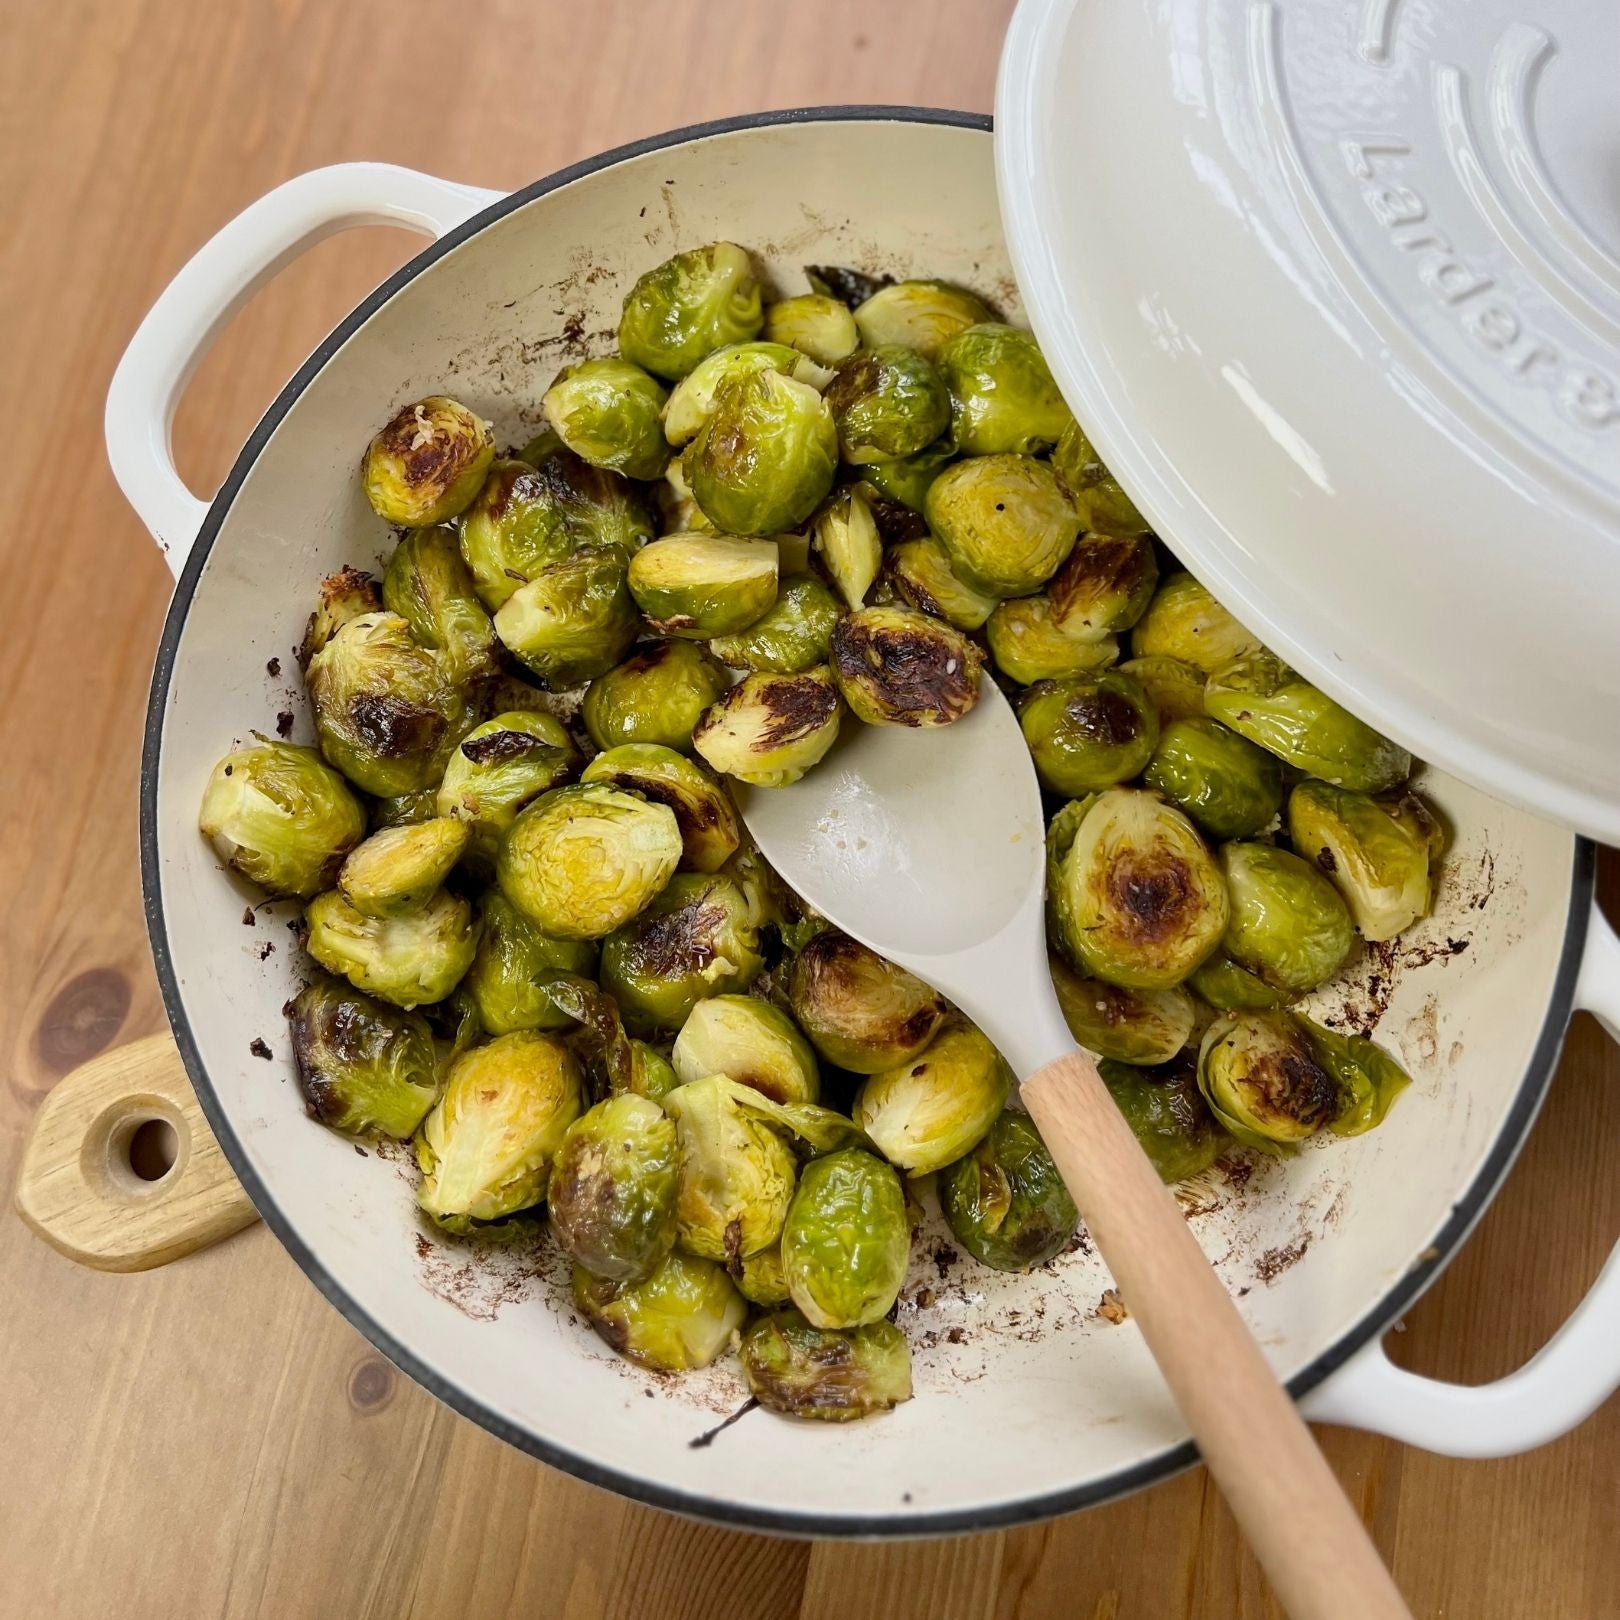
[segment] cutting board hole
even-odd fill
[[[129,1137],[127,1152],[129,1165],[135,1176],[143,1182],[155,1183],[164,1179],[174,1168],[179,1148],[178,1136],[172,1124],[164,1118],[151,1118],[142,1122]]]

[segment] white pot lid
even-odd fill
[[[1531,23],[1520,0],[1021,0],[1007,38],[996,102],[997,168],[1006,233],[1027,310],[1062,388],[1105,461],[1169,545],[1251,629],[1327,691],[1420,755],[1481,787],[1611,843],[1620,843],[1620,7],[1611,0],[1539,0]]]

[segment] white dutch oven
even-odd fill
[[[753,1412],[702,1447],[692,1444],[744,1399],[738,1376],[724,1369],[668,1383],[618,1362],[572,1316],[544,1257],[506,1250],[485,1261],[421,1227],[403,1164],[364,1156],[302,1115],[280,1014],[298,966],[270,912],[243,928],[244,895],[195,831],[202,784],[220,751],[290,708],[309,726],[285,674],[317,580],[342,563],[370,564],[390,541],[354,475],[360,446],[401,402],[442,388],[494,420],[503,443],[527,438],[542,388],[565,355],[609,343],[623,293],[640,271],[677,249],[725,235],[751,245],[788,290],[811,261],[939,275],[980,288],[1015,314],[1018,302],[1002,237],[987,120],[950,113],[838,108],[709,125],[622,149],[505,197],[379,165],[344,165],[291,180],[227,226],[179,273],[133,341],[108,398],[107,433],[115,473],[179,576],[152,683],[142,782],[141,840],[150,935],[173,1031],[211,1126],[262,1216],[325,1295],[390,1358],[462,1413],[550,1464],[643,1501],[733,1523],[803,1533],[893,1535],[1003,1527],[1100,1501],[1175,1472],[1194,1456],[1134,1327],[1097,1314],[1107,1272],[1083,1249],[1030,1278],[1004,1278],[923,1247],[900,1311],[916,1352],[917,1399],[881,1420],[833,1429]],[[1581,1420],[1620,1379],[1620,1265],[1612,1260],[1585,1303],[1534,1363],[1497,1385],[1458,1389],[1394,1369],[1378,1340],[1462,1242],[1512,1162],[1541,1103],[1573,1007],[1586,1006],[1620,1029],[1620,946],[1592,907],[1592,847],[1553,826],[1437,775],[1426,783],[1456,826],[1435,915],[1394,955],[1363,963],[1324,1001],[1368,1017],[1416,1079],[1381,1131],[1192,1189],[1190,1217],[1276,1367],[1312,1413],[1460,1455],[1502,1454],[1541,1443]],[[172,405],[208,339],[258,284],[319,237],[373,221],[411,225],[437,239],[333,331],[270,408],[211,505],[184,489],[167,450]],[[249,1055],[254,1039],[269,1041],[273,1064]]]

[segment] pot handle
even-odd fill
[[[1578,1308],[1531,1361],[1505,1378],[1481,1386],[1460,1386],[1396,1368],[1378,1340],[1367,1345],[1302,1403],[1308,1418],[1376,1432],[1445,1455],[1469,1458],[1505,1457],[1545,1444],[1578,1426],[1620,1386],[1620,1246],[1616,1247]],[[1587,943],[1574,995],[1575,1006],[1593,1013],[1613,1038],[1620,1042],[1620,940],[1594,901]]]
[[[449,182],[386,163],[356,162],[321,168],[293,178],[261,197],[210,238],[178,272],[136,330],[111,380],[103,426],[114,477],[178,575],[209,507],[185,486],[173,462],[170,432],[174,410],[187,381],[217,333],[253,293],[311,245],[344,229],[371,224],[400,225],[439,238],[505,193]]]

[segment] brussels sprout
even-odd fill
[[[470,731],[451,755],[435,798],[439,814],[465,823],[470,831],[469,864],[481,873],[491,872],[501,838],[525,804],[569,779],[578,768],[580,754],[563,726],[554,716],[534,711],[512,711],[500,714]]]
[[[978,703],[982,656],[977,646],[951,625],[900,605],[858,609],[838,621],[831,638],[830,665],[838,690],[857,718],[869,724],[920,727],[944,726],[962,718]]]
[[[791,1021],[778,1008],[748,995],[718,995],[696,1003],[675,1040],[672,1057],[675,1073],[682,1083],[721,1074],[781,1103],[816,1103],[820,1094],[819,1070],[813,1050]]]
[[[629,1091],[659,1102],[680,1083],[670,1062],[655,1048],[648,1043],[635,1038],[630,1041],[631,1061]]]
[[[1343,1035],[1302,1018],[1319,1056],[1339,1086],[1339,1106],[1328,1128],[1340,1136],[1356,1136],[1380,1125],[1397,1096],[1411,1083],[1408,1075],[1384,1050],[1365,1037]]]
[[[436,805],[438,789],[433,786],[395,797],[374,800],[371,809],[371,825],[374,830],[415,824],[434,819],[438,814]]]
[[[659,539],[636,554],[629,567],[629,585],[636,602],[658,633],[696,639],[730,634],[754,623],[776,600],[778,584],[778,556],[774,541],[736,539],[726,535],[688,534]]]
[[[954,458],[954,449],[947,436],[913,455],[865,465],[862,469],[863,475],[885,501],[895,503],[920,517],[924,510],[927,491],[942,468]]]
[[[890,283],[871,294],[853,312],[862,342],[868,349],[888,345],[904,345],[932,358],[946,340],[967,327],[995,320],[994,312],[971,292],[935,280],[913,280]]]
[[[712,768],[755,787],[781,787],[798,780],[829,751],[838,734],[841,704],[828,667],[821,666],[796,674],[751,673],[712,704],[693,733],[693,746]]]
[[[482,600],[492,612],[498,610],[523,583],[582,550],[614,548],[627,555],[654,536],[652,520],[635,485],[610,470],[596,468],[564,448],[544,455],[534,467],[518,460],[499,461],[459,525],[460,546]]]
[[[943,469],[928,487],[924,510],[930,528],[945,549],[956,573],[972,587],[999,597],[1022,596],[1039,590],[1064,562],[1079,536],[1079,520],[1049,466],[1028,456],[1005,454],[967,458]]]
[[[816,1328],[851,1328],[882,1319],[894,1304],[905,1277],[910,1252],[905,1194],[895,1170],[869,1152],[848,1148],[816,1159],[804,1167],[781,1233],[781,1260],[793,1303]]]
[[[829,375],[790,346],[774,342],[752,342],[726,346],[711,353],[673,389],[664,410],[662,428],[668,444],[678,447],[687,445],[696,436],[713,411],[716,393],[730,379],[770,370],[819,389]],[[684,482],[684,473],[674,475]]]
[[[472,963],[478,941],[468,902],[442,889],[407,916],[371,917],[353,908],[335,889],[317,896],[305,907],[306,949],[321,966],[348,979],[357,988],[407,1009],[443,1000],[455,989]]]
[[[309,1114],[336,1131],[353,1135],[376,1134],[407,1141],[438,1098],[437,1058],[429,1026],[419,1014],[407,1013],[355,992],[347,985],[322,976],[298,993],[287,1009],[300,1086]]]
[[[1275,989],[1217,950],[1194,970],[1187,981],[1190,988],[1210,1006],[1221,1011],[1268,1009],[1284,1006],[1288,999],[1287,993]]]
[[[1085,811],[1060,874],[1072,920],[1072,945],[1081,967],[1098,978],[1133,989],[1166,989],[1179,983],[1215,949],[1226,929],[1230,907],[1220,868],[1188,817],[1150,792],[1120,788],[1100,793]]]
[[[1143,774],[1144,783],[1184,810],[1211,836],[1221,840],[1258,834],[1274,822],[1282,801],[1281,771],[1273,757],[1211,719],[1174,720],[1161,729],[1158,745]]]
[[[851,1421],[885,1411],[912,1397],[910,1351],[903,1334],[892,1322],[876,1320],[846,1333],[813,1327],[798,1310],[783,1309],[758,1319],[743,1337],[739,1353],[748,1389],[761,1406],[785,1415],[831,1422]]]
[[[1068,801],[1055,812],[1048,823],[1045,838],[1045,929],[1049,945],[1059,951],[1072,966],[1079,961],[1078,935],[1068,888],[1063,876],[1063,866],[1085,814],[1098,795],[1090,794],[1082,798]]]
[[[1224,1013],[1206,1032],[1200,1047],[1197,1084],[1215,1117],[1238,1141],[1272,1154],[1315,1133],[1335,1118],[1341,1101],[1337,1081],[1321,1058],[1305,1025],[1289,1012],[1277,1010],[1252,1010]]]
[[[1294,787],[1288,802],[1288,831],[1296,853],[1327,876],[1346,903],[1357,931],[1368,941],[1390,941],[1429,910],[1430,892],[1428,848],[1371,797],[1316,780],[1307,780]]]
[[[690,1254],[733,1264],[777,1244],[793,1196],[796,1170],[794,1157],[776,1132],[737,1100],[726,1080],[714,1077],[679,1086],[663,1100],[677,1124],[680,1170],[676,1207],[678,1244]]]
[[[777,673],[798,673],[826,661],[833,628],[841,612],[837,599],[819,578],[803,574],[784,583],[775,603],[745,631],[711,641],[711,652],[724,663],[736,668]]]
[[[747,1306],[721,1265],[675,1251],[650,1276],[638,1282],[618,1283],[595,1277],[582,1267],[574,1268],[572,1290],[574,1303],[602,1339],[627,1360],[658,1372],[684,1372],[707,1366],[729,1348],[746,1319]]]
[[[847,304],[825,294],[812,293],[782,300],[765,308],[763,335],[770,342],[789,345],[823,366],[834,366],[855,351],[861,342],[854,318]]]
[[[1417,842],[1425,848],[1431,871],[1444,854],[1448,837],[1444,822],[1435,808],[1407,785],[1379,796],[1378,802],[1381,808]]]
[[[345,859],[337,877],[337,889],[355,910],[374,917],[405,915],[423,906],[443,884],[468,844],[469,830],[465,824],[445,817],[377,831],[360,844]]]
[[[402,408],[371,441],[361,463],[362,484],[371,506],[386,522],[411,528],[441,523],[459,514],[477,495],[496,453],[490,425],[460,403],[443,396],[431,396]]]
[[[1080,1224],[1077,1209],[1034,1123],[1024,1114],[1005,1109],[976,1148],[941,1171],[939,1182],[940,1205],[953,1234],[976,1259],[993,1269],[1012,1272],[1028,1271],[1061,1253]]]
[[[623,555],[615,549],[586,550],[544,569],[507,599],[494,615],[495,630],[508,651],[553,690],[567,690],[606,673],[632,647],[641,625],[627,586],[627,567]]]
[[[924,536],[901,542],[887,553],[886,571],[901,599],[918,610],[942,619],[962,630],[975,630],[986,624],[996,606],[996,599],[967,585],[956,575],[943,548],[930,536]]]
[[[767,1309],[788,1304],[790,1297],[786,1276],[782,1268],[779,1244],[739,1262],[735,1272],[736,1287],[750,1303]]]
[[[742,829],[736,812],[720,783],[703,767],[668,748],[651,744],[627,744],[605,751],[593,760],[581,777],[584,782],[604,782],[670,808],[681,831],[684,867],[708,874],[719,870],[740,846]]]
[[[564,1254],[597,1278],[630,1282],[650,1275],[671,1251],[675,1238],[675,1205],[678,1179],[676,1129],[657,1103],[631,1093],[602,1100],[570,1125],[551,1164],[547,1198],[553,1231]]]
[[[1114,785],[1138,774],[1153,755],[1159,736],[1158,717],[1140,686],[1115,670],[1099,674],[1039,682],[1030,688],[1019,708],[1019,721],[1042,783],[1053,792],[1072,797]]]
[[[1065,634],[1087,637],[1129,629],[1139,621],[1153,597],[1159,574],[1153,543],[1145,536],[1117,536],[1089,533],[1083,535],[1049,585],[1053,621]]]
[[[938,367],[950,394],[951,434],[956,447],[965,454],[1012,453],[1038,454],[1054,447],[1073,420],[1034,338],[1026,331],[994,321],[968,327],[949,338],[938,350]]]
[[[800,949],[790,976],[789,999],[794,1018],[822,1057],[836,1066],[860,1074],[874,1074],[917,1058],[937,1035],[949,1009],[943,998],[911,973],[831,927],[815,935]]]
[[[1052,454],[1052,465],[1079,512],[1086,529],[1097,533],[1134,535],[1149,533],[1150,526],[1103,464],[1078,424],[1071,420]]]
[[[939,1169],[971,1150],[982,1139],[1007,1102],[1013,1083],[1012,1072],[987,1037],[965,1020],[947,1024],[918,1058],[869,1076],[857,1096],[851,1115],[891,1163],[912,1176]]]
[[[626,1036],[618,1003],[595,982],[575,972],[558,970],[540,974],[536,980],[556,1010],[579,1026],[570,1034],[570,1043],[588,1067],[592,1095],[633,1093],[659,1102],[676,1084],[673,1070],[654,1047]]]
[[[943,381],[928,359],[910,347],[888,345],[858,351],[838,366],[824,396],[836,422],[841,455],[852,466],[916,455],[934,442],[951,422],[951,400]]]
[[[1172,657],[1209,674],[1234,659],[1260,651],[1260,643],[1191,574],[1177,571],[1164,579],[1133,628],[1131,639],[1132,656]]]
[[[619,349],[624,358],[665,379],[676,380],[691,372],[704,357],[723,345],[751,340],[759,333],[763,318],[760,286],[747,250],[733,243],[719,242],[677,254],[641,276],[625,299],[618,332]]]
[[[581,975],[594,974],[598,952],[592,941],[554,939],[543,933],[496,888],[484,894],[480,904],[481,927],[476,955],[462,985],[475,1004],[483,1029],[492,1036],[528,1029],[550,1031],[569,1028],[575,1020],[558,1006],[545,981],[558,972]]]
[[[582,1083],[577,1063],[565,1044],[555,1036],[526,1031],[507,1034],[464,1052],[450,1067],[443,1096],[426,1118],[417,1137],[417,1157],[423,1176],[417,1193],[420,1206],[431,1218],[455,1228],[468,1222],[495,1220],[537,1204],[544,1198],[553,1158],[582,1107]]]
[[[747,1112],[784,1133],[792,1146],[804,1156],[812,1158],[853,1148],[875,1152],[873,1143],[847,1115],[815,1103],[803,1102],[778,1102],[754,1088],[722,1076],[721,1080],[737,1103]]]
[[[395,548],[384,574],[381,597],[385,607],[405,620],[418,643],[440,652],[453,679],[460,683],[492,679],[498,671],[494,626],[477,594],[470,571],[461,555],[455,532],[445,525],[410,531]]]
[[[587,462],[643,481],[661,478],[670,453],[663,434],[662,413],[667,395],[661,384],[640,367],[624,359],[603,356],[563,367],[541,400],[545,418],[563,444]]]
[[[882,542],[869,504],[859,490],[851,487],[839,491],[815,519],[812,542],[831,578],[852,610],[861,607],[882,563]]]
[[[1137,681],[1154,705],[1162,728],[1172,720],[1205,718],[1204,697],[1205,677],[1202,671],[1178,659],[1162,656],[1146,656],[1128,659],[1118,665],[1119,671]]]
[[[602,987],[618,1000],[628,1029],[643,1036],[678,1030],[697,1003],[706,996],[744,991],[763,969],[757,929],[749,922],[747,900],[729,878],[719,874],[681,873],[672,878],[646,910],[609,935],[603,943],[600,974]]]
[[[233,751],[216,765],[206,786],[199,813],[199,829],[231,868],[273,896],[307,897],[332,883],[345,856],[361,841],[365,831],[365,813],[343,778],[313,749],[280,742],[267,742]]]
[[[1190,1057],[1152,1069],[1104,1060],[1098,1067],[1112,1097],[1163,1181],[1171,1185],[1207,1170],[1230,1144],[1227,1136],[1214,1119],[1199,1088],[1196,1061]]]
[[[1118,659],[1118,639],[1108,634],[1085,639],[1063,632],[1056,624],[1050,599],[1044,595],[1013,598],[998,605],[987,620],[986,633],[996,666],[1011,679],[1025,685],[1040,681],[1092,673],[1109,668]]]
[[[625,661],[592,682],[583,700],[582,717],[591,739],[603,750],[630,743],[657,744],[690,753],[693,731],[704,712],[728,687],[726,676],[704,649],[685,641],[667,640],[640,647]]]
[[[1192,998],[1183,987],[1133,990],[1079,974],[1063,959],[1053,958],[1049,966],[1064,1019],[1077,1043],[1100,1057],[1135,1065],[1152,1065],[1168,1062],[1191,1041],[1197,1016]]]
[[[1344,966],[1354,944],[1354,933],[1348,909],[1332,884],[1308,863],[1287,851],[1259,843],[1228,843],[1220,849],[1220,862],[1230,900],[1230,916],[1222,943],[1227,956],[1277,989],[1300,994],[1322,983]]]
[[[722,869],[743,894],[748,907],[748,919],[752,926],[764,928],[768,923],[782,928],[802,914],[815,915],[812,909],[783,884],[747,836],[745,831],[741,847]]]
[[[503,838],[497,860],[498,881],[506,897],[547,934],[566,939],[601,938],[638,914],[667,884],[680,860],[683,845],[673,811],[602,784],[584,784],[550,790],[521,812]]]
[[[720,530],[731,535],[762,535],[792,530],[814,512],[832,487],[838,460],[837,430],[827,404],[813,387],[771,370],[730,377],[717,387],[711,412],[694,441],[685,467],[697,505]]]
[[[378,582],[369,574],[346,566],[322,580],[317,605],[308,622],[297,656],[300,669],[307,670],[310,661],[349,620],[379,611],[384,606]]]

